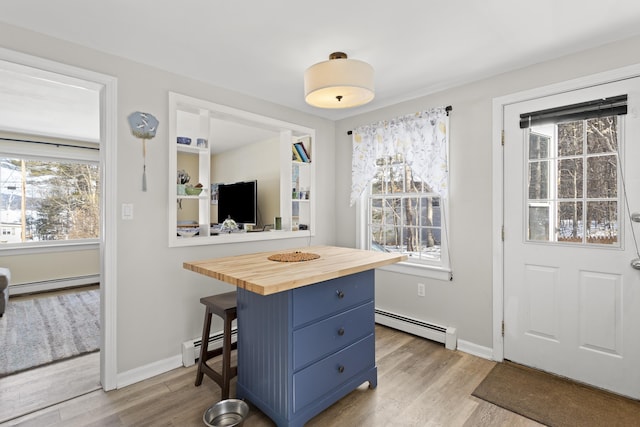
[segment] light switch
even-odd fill
[[[127,204],[123,203],[122,206],[122,219],[125,220],[132,220],[133,218],[133,204]]]

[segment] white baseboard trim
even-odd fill
[[[100,274],[89,275],[66,278],[43,281],[18,284],[9,284],[9,295],[17,295],[41,292],[50,291],[59,289],[75,287],[88,285],[100,282]]]
[[[457,350],[479,357],[490,360],[493,360],[493,349],[488,347],[481,346],[474,343],[459,339],[458,338],[457,345]]]
[[[179,368],[184,366],[183,354],[181,354],[158,361],[121,373],[117,375],[117,384],[116,388],[122,388],[167,372],[174,369]],[[468,341],[457,339],[457,350],[479,357],[489,360],[493,360],[493,349],[475,344]],[[444,336],[442,340],[437,342],[445,341]],[[428,339],[433,339],[428,337],[424,337]]]
[[[131,370],[120,373],[117,376],[117,383],[116,388],[120,389],[127,386],[156,376],[177,368],[182,367],[182,355],[177,355],[148,364]]]
[[[196,360],[199,356],[201,342],[201,338],[197,338],[192,340],[184,342],[182,346],[182,354],[152,363],[118,374],[117,379],[117,388],[122,388],[127,386],[150,378],[180,367],[186,367],[193,366]],[[220,331],[210,336],[208,349],[212,350],[222,346],[222,340],[223,332]],[[237,341],[237,327],[232,328],[232,342]]]

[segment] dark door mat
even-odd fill
[[[509,362],[498,363],[474,391],[472,395],[530,419],[549,426],[640,426],[640,402],[574,382],[564,378]]]

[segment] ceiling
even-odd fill
[[[403,0],[327,0],[314,2],[301,0],[249,0],[239,1],[187,0],[176,1],[116,0],[98,2],[82,0],[23,0],[3,3],[0,21],[194,78],[208,83],[330,119],[336,120],[444,89],[621,39],[640,34],[640,3],[636,0],[538,0],[534,2],[507,0],[461,1]],[[306,105],[303,99],[303,73],[307,67],[324,60],[334,51],[343,51],[353,58],[369,62],[375,69],[376,98],[369,105],[346,110],[324,110]]]

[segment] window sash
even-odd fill
[[[396,251],[409,255],[408,262],[429,265],[444,266],[446,259],[443,253],[446,248],[445,240],[446,236],[444,214],[442,207],[443,201],[438,194],[431,192],[404,192],[406,193],[367,194],[367,214],[365,231],[366,239],[366,248],[371,250],[373,245],[378,245],[386,250]],[[395,214],[385,209],[384,202],[392,200],[398,201],[397,211],[400,217],[397,221],[386,221],[388,213]],[[416,215],[413,221],[409,224],[405,216],[406,210],[404,203],[408,201],[417,201],[415,209]],[[434,199],[438,201],[437,205],[431,205],[432,218],[438,219],[429,224],[427,220],[428,198],[433,203]],[[396,244],[390,244],[386,237],[389,232],[396,233]],[[380,221],[373,220],[374,210],[383,213]],[[378,231],[384,239],[376,239],[374,235]],[[416,233],[409,242],[408,232]],[[439,244],[428,245],[431,238]],[[414,249],[409,248],[410,243],[415,245]],[[382,207],[373,206],[378,204]]]
[[[528,194],[525,208],[527,224],[525,238],[526,242],[565,245],[606,245],[610,247],[621,247],[619,236],[622,215],[621,175],[618,149],[622,143],[622,133],[617,131],[621,124],[622,117],[613,115],[615,119],[611,125],[613,142],[605,146],[590,145],[587,131],[591,118],[570,123],[552,125],[554,130],[548,132],[548,138],[542,150],[537,150],[542,132],[531,128],[524,130],[525,140],[528,145]],[[574,134],[568,141],[574,143],[560,147],[559,126],[574,125],[579,132]],[[605,180],[598,173],[607,173],[600,169],[606,169],[607,165],[613,165],[614,185],[598,186],[598,179]],[[600,120],[605,120],[610,116],[603,116]],[[532,142],[538,144],[532,149]],[[574,189],[570,192],[572,180]]]
[[[0,139],[0,158],[58,164],[85,164],[98,169],[93,176],[99,184],[89,184],[91,194],[97,195],[96,207],[99,215],[101,197],[99,183],[101,178],[99,168],[99,151],[93,147],[72,146],[61,143],[48,143],[29,141],[17,139]],[[32,247],[55,246],[66,246],[99,242],[100,220],[98,216],[97,222],[92,228],[98,235],[94,237],[80,237],[51,240],[31,240],[5,242],[0,245],[1,250]],[[21,178],[17,189],[6,189],[6,175],[2,181],[0,190],[6,197],[9,192],[13,195],[18,191],[18,197],[21,197]],[[19,224],[15,223],[3,223],[2,226],[12,228],[15,232],[15,227],[19,225],[18,236],[21,240],[22,219]],[[71,235],[81,229],[68,224],[63,229],[70,227]],[[68,212],[69,215],[87,215],[81,213],[76,208]],[[12,220],[8,214],[3,214],[2,219],[6,221]],[[10,207],[4,203],[0,208],[4,211],[8,211]],[[38,185],[31,186],[31,191],[38,191]],[[30,228],[36,226],[32,224],[24,230],[28,234]],[[25,210],[30,211],[34,210],[27,206]],[[9,210],[15,211],[15,207]],[[37,217],[31,219],[36,221]],[[39,205],[36,210],[40,209]],[[18,210],[22,211],[22,207]]]

